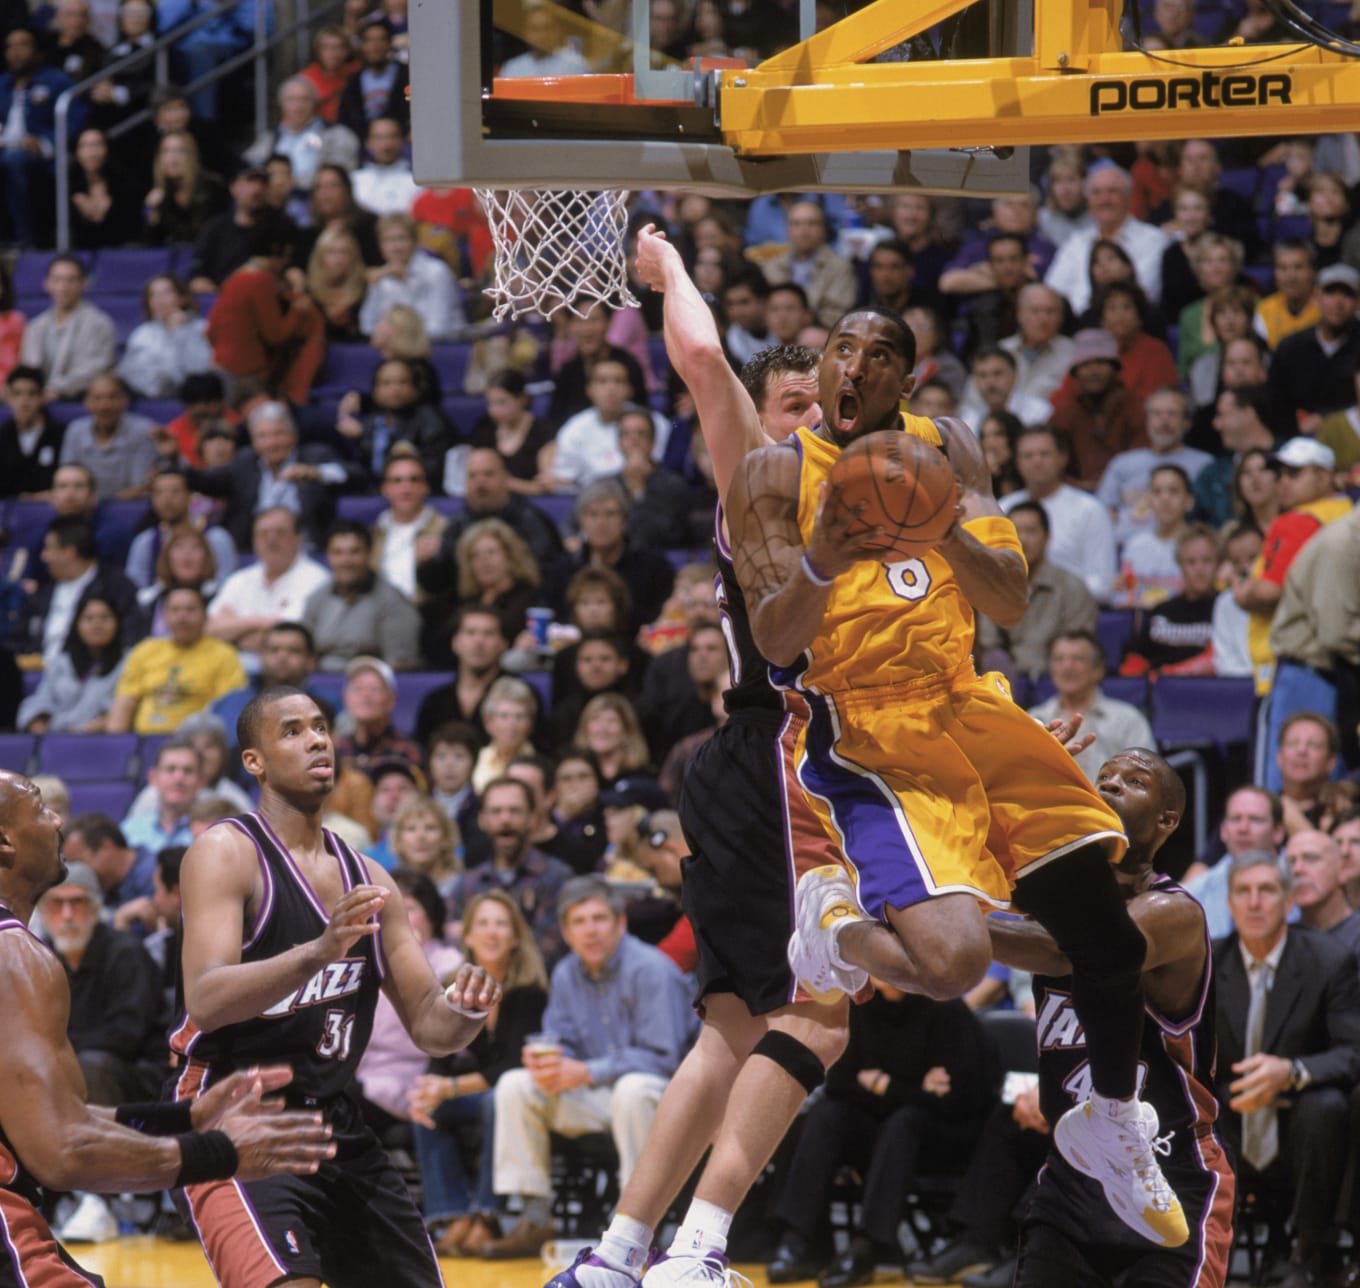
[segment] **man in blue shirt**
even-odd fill
[[[154,766],[147,773],[148,784],[155,790],[153,808],[131,812],[123,821],[122,830],[128,844],[138,851],[137,866],[146,870],[146,883],[150,888],[157,854],[167,846],[192,844],[193,836],[189,824],[189,813],[203,784],[202,759],[190,738],[177,736],[166,740],[158,749]],[[139,890],[138,895],[154,893],[149,887],[145,892]]]
[[[154,893],[155,854],[141,855],[128,841],[118,824],[109,816],[99,813],[87,813],[74,817],[63,830],[63,854],[69,862],[84,864],[96,874],[103,894],[103,908],[106,915],[115,914],[126,904],[151,897]]]
[[[650,1130],[658,1102],[693,1037],[694,1023],[685,978],[665,955],[628,934],[621,894],[600,878],[585,875],[566,881],[556,903],[564,937],[571,951],[553,970],[542,1033],[531,1037],[523,1050],[524,1067],[505,1072],[495,1086],[494,1188],[498,1195],[518,1194],[523,1199],[523,1214],[514,1228],[484,1249],[483,1255],[494,1260],[536,1255],[552,1234],[549,1132],[572,1136],[611,1130],[620,1160],[620,1183],[625,1185]]]

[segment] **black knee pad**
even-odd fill
[[[825,1081],[826,1071],[820,1059],[811,1049],[798,1039],[784,1031],[771,1029],[765,1033],[752,1050],[752,1055],[760,1055],[772,1061],[792,1077],[810,1094]]]

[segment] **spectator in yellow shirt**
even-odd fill
[[[1273,351],[1286,336],[1317,324],[1321,317],[1316,296],[1317,273],[1314,252],[1308,243],[1298,238],[1277,243],[1273,252],[1274,277],[1277,290],[1258,301],[1254,329]]]
[[[206,603],[198,587],[173,586],[164,594],[164,615],[169,637],[144,640],[128,654],[106,726],[111,733],[132,730],[140,734],[174,733],[186,718],[208,707],[221,696],[247,683],[235,646],[205,634]]]

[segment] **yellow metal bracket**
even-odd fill
[[[743,156],[775,156],[839,150],[897,150],[1177,139],[1189,137],[1348,132],[1360,126],[1360,60],[1307,44],[1228,45],[1151,55],[1124,51],[1118,28],[1121,0],[1035,0],[1032,54],[981,59],[874,63],[869,60],[964,8],[973,0],[877,0],[864,9],[751,69],[720,72],[717,114],[725,141]]]

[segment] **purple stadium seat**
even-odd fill
[[[381,496],[343,496],[338,499],[337,508],[337,519],[356,521],[371,527],[380,513],[387,508],[387,503]]]
[[[1273,267],[1269,265],[1244,265],[1242,271],[1253,283],[1262,295],[1267,295],[1273,292],[1275,288],[1274,284]]]
[[[561,529],[572,514],[576,499],[575,495],[547,494],[528,497],[529,501],[543,512]]]
[[[669,368],[669,360],[666,349],[664,336],[651,336],[648,340],[648,353],[653,373],[660,378]]]
[[[139,296],[150,277],[171,272],[172,252],[169,248],[119,248],[100,251],[96,260],[91,279],[91,289],[105,295],[115,294]]]
[[[519,678],[523,680],[533,688],[541,703],[544,711],[551,711],[552,699],[552,672],[547,670],[540,671],[528,671],[519,673]]]
[[[1209,677],[1165,677],[1151,687],[1150,722],[1160,745],[1181,747],[1215,745],[1221,750],[1233,745],[1250,745],[1254,733],[1256,700],[1253,681],[1249,678]]]
[[[478,395],[446,394],[441,400],[441,407],[445,415],[461,436],[469,437],[478,420],[482,418],[486,410],[485,397]]]
[[[446,518],[452,518],[461,513],[465,507],[465,503],[461,497],[452,497],[441,496],[430,498],[429,505]]]
[[[1258,182],[1256,208],[1258,212],[1268,214],[1272,211],[1274,199],[1279,183],[1286,173],[1286,167],[1280,164],[1263,167],[1260,171]]]
[[[1255,198],[1259,176],[1258,168],[1250,166],[1227,168],[1222,171],[1220,177],[1221,186],[1239,195],[1251,203]]]
[[[1097,632],[1105,655],[1107,670],[1113,673],[1118,669],[1132,635],[1134,614],[1133,610],[1125,609],[1101,610],[1098,619]]]
[[[461,393],[471,352],[471,345],[464,343],[439,343],[432,346],[431,363],[436,373],[441,391],[445,394]]]
[[[121,823],[139,790],[139,785],[136,781],[120,780],[90,780],[69,782],[72,817],[87,813],[98,813],[106,815],[117,823]]]
[[[1131,704],[1142,710],[1146,709],[1149,687],[1146,678],[1108,675],[1101,682],[1101,690],[1105,697]],[[1053,696],[1056,691],[1051,677],[1045,674],[1036,681],[1028,698],[1028,705],[1038,705]]]
[[[134,295],[91,294],[88,298],[90,303],[103,311],[113,320],[116,330],[117,340],[120,345],[125,344],[132,331],[145,320],[140,296]]]
[[[421,703],[427,694],[447,683],[451,677],[448,672],[402,672],[397,675],[398,694],[392,718],[393,723],[397,729],[409,735],[414,730],[417,716]]]
[[[48,251],[25,251],[20,255],[13,274],[13,290],[17,296],[43,296],[44,282],[48,267],[55,253]],[[86,266],[88,272],[93,256],[91,252],[79,251],[72,254]],[[44,307],[48,304],[44,296]]]
[[[663,551],[666,558],[673,568],[678,571],[696,560],[695,552],[688,548],[670,548]]]
[[[122,550],[123,554],[118,557],[120,566],[133,537],[149,514],[149,503],[144,500],[108,500],[101,503],[98,512],[98,535],[101,547],[106,551]]]
[[[1307,239],[1311,231],[1311,218],[1307,215],[1287,215],[1274,218],[1272,239],[1276,241],[1291,239]]]
[[[135,760],[139,742],[137,734],[105,734],[53,733],[44,736],[39,743],[37,767],[39,771],[58,775],[68,782],[85,782],[115,777],[136,771]]]
[[[4,513],[4,527],[9,539],[10,548],[22,547],[31,548],[36,545],[55,515],[55,510],[45,502],[11,500],[6,506]]]
[[[314,391],[339,389],[343,392],[353,389],[367,391],[371,389],[373,376],[381,359],[379,352],[369,344],[337,343],[328,346],[325,361],[314,383]]]
[[[155,764],[161,746],[174,735],[166,733],[164,734],[142,735],[139,744],[139,754],[141,767],[143,771]]]
[[[25,775],[28,771],[36,748],[37,739],[34,734],[20,733],[0,734],[0,768]]]
[[[82,402],[74,400],[57,400],[47,405],[47,412],[52,419],[64,425],[82,416],[88,414]]]
[[[146,416],[163,427],[183,413],[183,404],[175,399],[138,399],[131,403],[130,410],[138,414]]]
[[[49,307],[50,301],[43,295],[16,295],[16,305],[18,309],[25,317],[30,319],[37,316]]]

